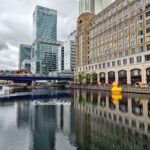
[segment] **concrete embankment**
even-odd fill
[[[104,86],[90,85],[85,86],[87,85],[73,85],[68,88],[77,89],[92,90],[108,91],[111,91],[111,86]],[[121,86],[123,90],[123,92],[132,93],[137,93],[146,94],[150,94],[150,87],[141,88],[130,86]]]

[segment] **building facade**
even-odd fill
[[[37,61],[36,62],[36,73],[43,75],[48,75],[50,71],[51,72],[59,70],[58,69],[58,49],[60,45],[60,43],[56,42],[54,43],[53,41],[52,43],[49,41],[43,40],[39,41],[41,40],[36,40],[33,45],[34,45],[34,49],[32,53],[33,57],[34,55],[33,60]]]
[[[33,24],[34,28],[33,26],[34,32],[34,38],[38,39],[42,40],[40,39],[46,40],[44,39],[55,41],[57,40],[57,12],[58,11],[54,10],[40,6],[36,6],[33,16]]]
[[[64,69],[64,46],[62,45],[60,45],[58,49],[58,72],[62,72]]]
[[[68,39],[64,42],[64,56],[65,54],[64,61],[64,70],[69,71],[74,71],[74,69],[76,66],[76,31],[74,31],[69,35]]]
[[[32,46],[31,45],[21,44],[19,48],[19,69],[24,69],[22,68],[21,68],[23,61],[27,59],[30,60],[31,60],[31,52]]]
[[[80,63],[84,53],[82,49],[83,45],[77,41],[77,44],[81,46],[78,47],[77,54],[80,53],[81,59],[78,55],[77,60],[77,67],[76,72],[97,72],[98,82],[103,83],[111,83],[114,81],[125,84],[134,84],[135,82],[150,83],[150,4],[149,0],[117,0],[108,7],[94,17],[90,23],[91,25],[88,31],[89,33],[89,40],[87,40],[87,44],[89,41],[89,49],[88,58],[89,64],[82,64]],[[80,20],[81,15],[77,21],[82,23]],[[81,36],[77,33],[77,39]],[[87,30],[85,33],[87,34]]]
[[[83,14],[81,13],[89,12],[94,13],[94,0],[79,0],[79,15]]]
[[[95,14],[98,14],[100,12],[113,2],[113,0],[95,0],[94,3],[94,10]]]
[[[76,55],[77,62],[76,66],[78,67],[86,65],[90,64],[89,63],[88,57],[89,49],[89,30],[91,23],[90,24],[91,19],[95,16],[93,13],[89,13],[90,12],[86,13],[83,13],[83,14],[79,16],[77,23],[77,36],[76,41],[77,39],[76,44],[77,44]]]

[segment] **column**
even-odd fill
[[[118,71],[116,71],[115,74],[115,82],[119,83],[117,82],[119,82],[118,77]]]
[[[106,84],[108,84],[108,73],[106,71],[105,76]]]
[[[146,70],[147,69],[143,68],[142,68],[141,72],[142,70],[141,76],[142,74],[142,82],[143,84],[147,84],[146,75]]]
[[[129,70],[127,70],[127,84],[131,84],[131,71]]]
[[[100,85],[99,77],[99,73],[97,73],[97,84]]]

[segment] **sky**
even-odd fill
[[[22,44],[32,44],[33,40],[33,12],[35,8],[36,5],[40,5],[46,7],[57,10],[58,12],[57,34],[59,42],[60,41],[64,41],[71,32],[76,29],[76,23],[78,15],[78,0],[0,0],[0,69],[5,69],[3,70],[9,69],[13,70],[14,69],[18,69],[19,51],[19,45]]]

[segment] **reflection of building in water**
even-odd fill
[[[119,101],[115,106],[110,95],[110,93],[106,94],[98,92],[84,91],[75,91],[75,107],[77,112],[76,119],[76,126],[78,131],[77,135],[78,141],[81,145],[82,149],[86,148],[90,146],[92,149],[103,148],[103,149],[107,147],[107,149],[115,148],[122,149],[147,149],[150,145],[150,103],[147,97],[142,99],[136,95],[132,95],[127,97],[127,95],[123,95],[123,100]],[[143,97],[145,96],[140,96]]]
[[[66,105],[68,106],[34,106],[32,102],[28,101],[17,102],[17,124],[18,128],[29,128],[31,132],[30,139],[30,145],[31,149],[36,150],[41,150],[41,149],[45,150],[49,150],[58,149],[62,146],[67,147],[72,147],[73,150],[74,148],[75,140],[74,121],[74,117],[72,117],[74,112],[73,111],[72,106]],[[63,101],[66,100],[71,101],[70,97],[65,97],[67,98],[56,98],[55,100]],[[54,99],[50,99],[47,101],[51,101]]]

